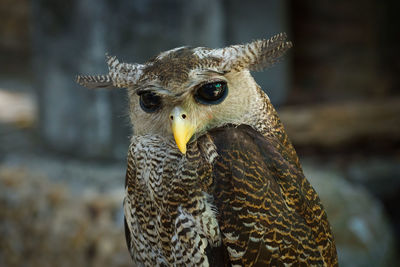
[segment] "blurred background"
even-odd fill
[[[306,175],[318,192],[325,207],[334,232],[341,266],[395,266],[399,264],[400,216],[400,87],[399,18],[400,2],[394,0],[306,1],[175,0],[0,0],[0,266],[130,266],[131,261],[124,241],[122,204],[126,153],[130,133],[125,90],[88,90],[73,83],[75,75],[107,73],[104,54],[108,52],[126,62],[143,62],[162,51],[184,45],[217,47],[251,41],[285,31],[295,45],[281,62],[261,73],[254,73],[257,81],[268,94],[276,107],[297,150]]]

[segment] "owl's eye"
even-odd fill
[[[227,84],[228,83],[221,81],[217,82],[214,82],[205,84],[198,88],[194,95],[194,97],[199,103],[209,105],[219,104],[220,103],[224,100],[228,93],[228,89]]]
[[[137,94],[140,96],[140,105],[143,110],[148,113],[151,113],[157,111],[161,106],[161,97],[155,93],[150,91],[144,91],[146,92],[141,92]]]

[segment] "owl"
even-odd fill
[[[114,57],[107,55],[108,75],[78,76],[77,83],[89,88],[126,88],[129,98],[129,112],[133,132],[128,150],[124,206],[126,243],[136,266],[337,266],[336,248],[327,216],[317,194],[305,177],[295,151],[269,98],[257,84],[249,71],[258,71],[272,65],[293,45],[282,32],[268,39],[218,49],[181,47],[164,52],[143,64],[122,63]]]

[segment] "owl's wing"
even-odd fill
[[[123,204],[124,206],[124,228],[126,243],[128,249],[130,253],[133,260],[135,260],[135,255],[134,248],[132,242],[131,230],[129,227],[130,225],[132,228],[135,223],[133,216],[132,206],[136,204],[133,202],[135,198],[132,198],[132,187],[134,185],[136,178],[136,165],[134,164],[134,160],[132,156],[132,151],[131,147],[129,147],[127,159],[127,167],[125,181],[125,187],[126,193]]]
[[[281,152],[284,148],[276,138],[263,136],[248,126],[240,126],[215,129],[209,133],[216,146],[219,157],[214,161],[213,174],[214,181],[209,193],[214,196],[214,204],[218,211],[218,222],[222,233],[223,245],[228,252],[232,265],[249,266],[282,266],[286,263],[293,263],[297,266],[303,262],[305,267],[310,265],[325,266],[337,266],[336,250],[327,217],[317,194],[303,175],[302,170],[292,164],[282,156]]]

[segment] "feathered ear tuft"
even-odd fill
[[[114,87],[113,84],[111,77],[108,75],[98,75],[94,76],[90,75],[78,75],[76,78],[76,82],[81,85],[88,88],[92,89],[97,88],[110,88]]]
[[[140,77],[142,75],[143,65],[139,64],[120,63],[118,59],[114,56],[110,56],[106,53],[106,60],[108,65],[109,71],[109,75],[113,82],[114,86],[121,88],[125,88],[130,87],[135,85],[137,81]]]
[[[135,85],[137,81],[140,77],[142,73],[143,65],[137,64],[120,63],[116,57],[106,54],[106,61],[108,65],[109,71],[108,75],[78,75],[76,79],[77,83],[88,88],[110,88],[114,87],[123,88],[127,88]]]
[[[222,49],[225,56],[228,60],[224,66],[226,68],[238,70],[245,68],[256,71],[260,71],[272,65],[278,61],[280,57],[284,55],[287,50],[292,47],[292,42],[286,41],[287,37],[285,33],[280,33],[266,40],[260,40],[254,41],[250,43],[242,45],[235,45],[227,47]]]
[[[289,49],[293,46],[290,41],[286,41],[287,37],[286,33],[281,33],[274,36],[267,40],[256,41],[247,45],[251,50],[251,45],[256,50],[257,54],[255,60],[250,63],[248,68],[251,70],[260,71],[275,64],[286,52]]]

